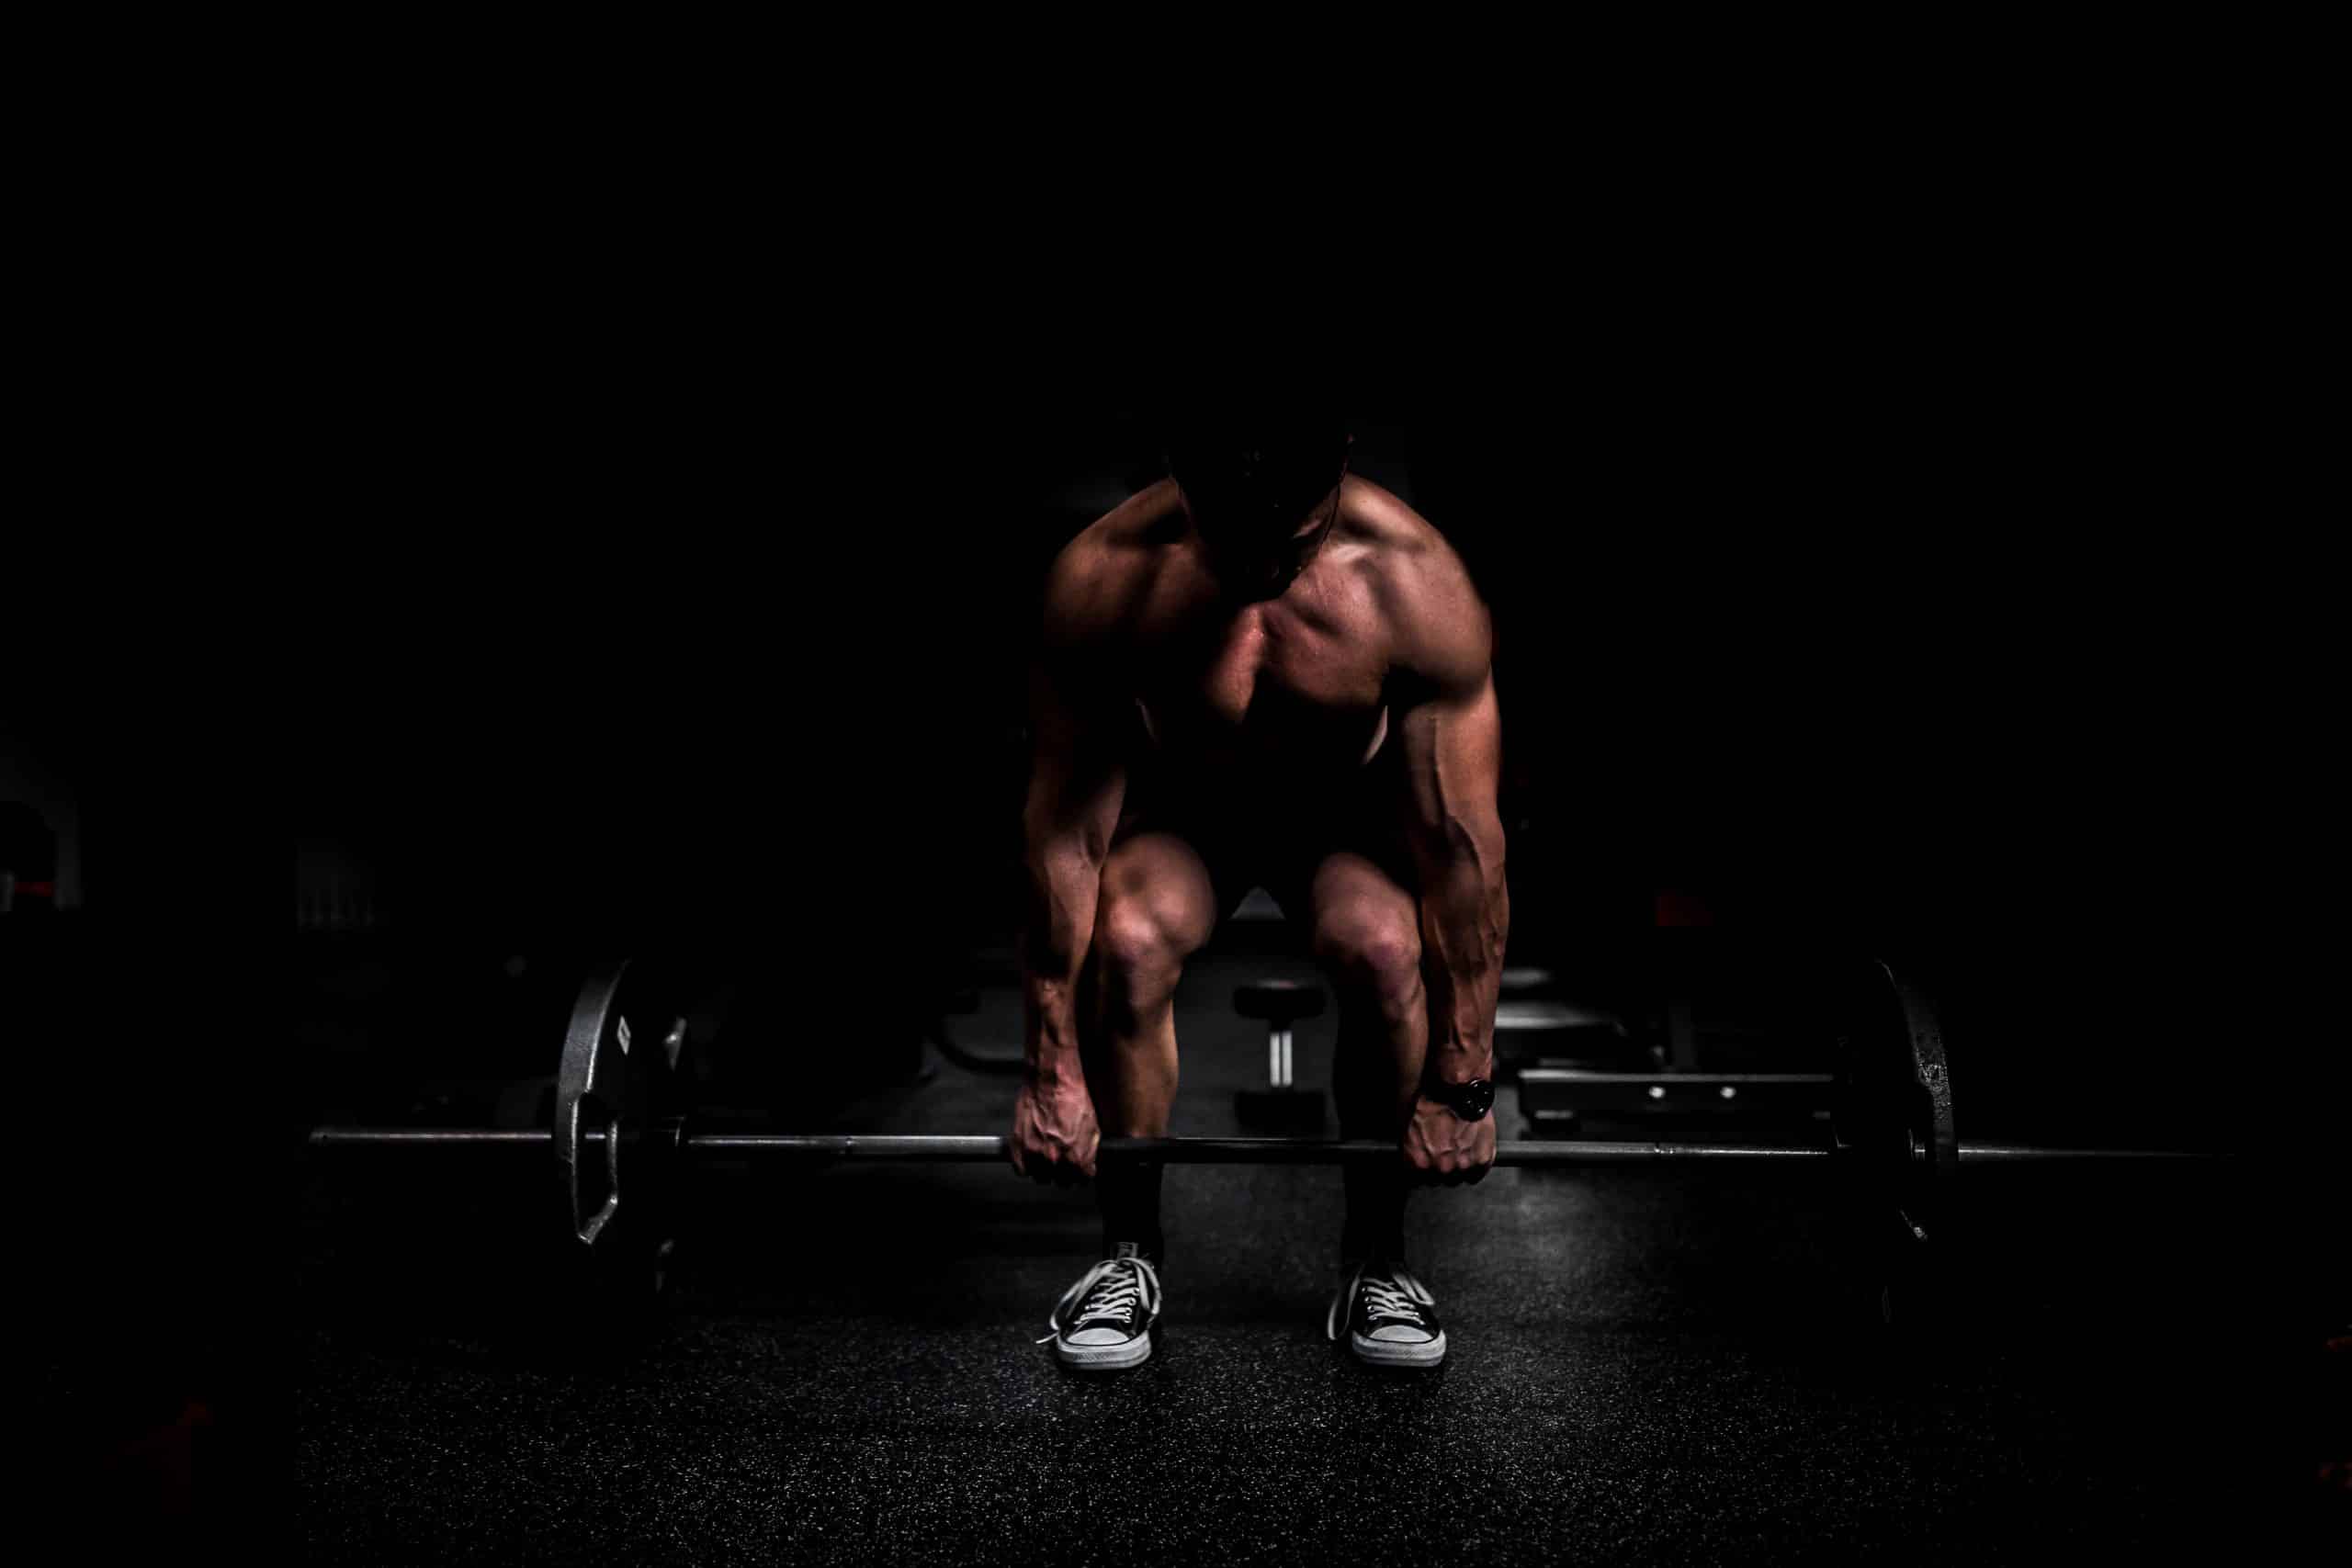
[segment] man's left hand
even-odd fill
[[[1474,1122],[1464,1121],[1450,1107],[1419,1096],[1402,1140],[1402,1154],[1419,1183],[1449,1185],[1474,1184],[1483,1179],[1494,1162],[1497,1145],[1495,1120],[1491,1113]]]

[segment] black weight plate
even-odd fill
[[[672,1247],[677,1124],[673,1101],[677,1052],[683,1043],[681,1021],[659,988],[657,970],[643,963],[623,960],[596,964],[583,982],[570,1023],[556,1081],[554,1142],[571,1259],[561,1266],[568,1279],[598,1298],[600,1316],[639,1310],[660,1296]]]

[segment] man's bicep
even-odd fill
[[[1501,770],[1501,738],[1499,708],[1490,672],[1481,672],[1475,685],[1453,693],[1431,692],[1407,711],[1403,726],[1411,822],[1419,846],[1431,854],[1461,848],[1465,839],[1485,837],[1498,819],[1497,800]]]
[[[1069,667],[1040,660],[1032,668],[1030,684],[1031,771],[1023,823],[1031,840],[1080,831],[1105,850],[1124,796],[1125,774],[1111,718],[1110,701],[1099,685]]]

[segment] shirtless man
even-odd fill
[[[1015,1170],[1045,1183],[1096,1179],[1106,1255],[1065,1293],[1049,1318],[1062,1361],[1081,1368],[1129,1368],[1148,1358],[1160,1300],[1159,1167],[1096,1160],[1100,1136],[1165,1136],[1179,1075],[1172,1001],[1183,964],[1248,887],[1261,885],[1306,929],[1340,1002],[1334,1090],[1344,1137],[1396,1140],[1395,1167],[1348,1167],[1340,1282],[1326,1333],[1378,1365],[1435,1366],[1447,1348],[1433,1299],[1403,1258],[1402,1212],[1412,1183],[1478,1181],[1494,1160],[1491,1036],[1508,919],[1498,790],[1500,739],[1487,615],[1458,557],[1433,527],[1391,492],[1346,472],[1351,439],[1340,422],[1280,412],[1227,416],[1171,433],[1170,475],[1090,525],[1051,568],[1032,702],[1037,750],[1023,817],[1032,908],[1025,926],[1026,1069],[1010,1144]]]

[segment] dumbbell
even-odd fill
[[[1325,1121],[1324,1092],[1319,1089],[1302,1089],[1294,1083],[1294,1023],[1300,1019],[1321,1015],[1326,998],[1320,986],[1303,982],[1267,980],[1242,985],[1235,990],[1234,1006],[1240,1017],[1267,1022],[1268,1086],[1237,1092],[1236,1111],[1243,1126],[1300,1130],[1320,1130]]]

